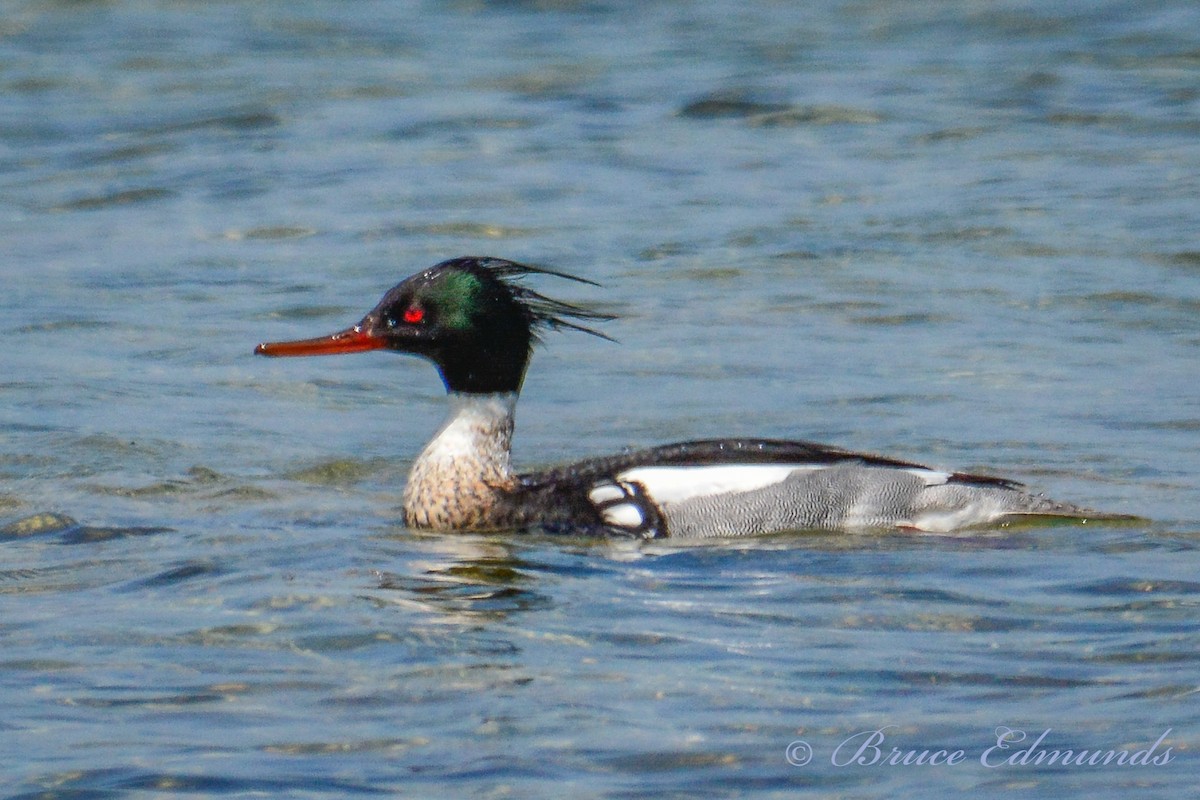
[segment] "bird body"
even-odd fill
[[[648,538],[715,538],[804,530],[903,529],[944,532],[1028,516],[1088,520],[1114,517],[1028,493],[1017,483],[1000,478],[931,469],[920,464],[803,441],[767,439],[712,439],[677,443],[587,460],[525,475],[513,471],[510,453],[517,399],[538,333],[546,329],[571,329],[609,338],[579,322],[612,319],[609,315],[544,297],[523,285],[521,278],[544,274],[589,283],[575,276],[492,258],[461,258],[443,262],[398,283],[355,327],[318,339],[260,344],[255,352],[271,356],[321,355],[385,349],[424,356],[437,366],[448,392],[451,414],[414,462],[404,494],[404,520],[412,528],[458,531],[515,529]]]

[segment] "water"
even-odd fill
[[[934,3],[307,3],[50,2],[8,2],[0,19],[0,218],[3,356],[0,468],[0,779],[4,797],[297,796],[888,796],[1184,797],[1196,784],[1200,495],[1196,377],[1200,338],[1200,12],[1192,2]],[[1061,499],[1147,518],[1143,524],[989,530],[956,537],[798,535],[701,547],[411,533],[396,511],[408,462],[441,418],[441,388],[427,363],[383,355],[277,363],[250,356],[255,342],[329,332],[356,320],[391,284],[438,259],[493,254],[570,270],[605,284],[603,290],[543,280],[538,289],[622,315],[604,328],[621,344],[556,333],[537,354],[521,406],[516,457],[526,467],[675,439],[735,434],[802,437],[1020,479]],[[1165,765],[981,764],[1005,727],[1026,732],[991,764],[1050,730],[1042,750],[1146,750],[1168,729]],[[844,763],[873,730],[899,751],[964,750],[960,764],[929,766]]]

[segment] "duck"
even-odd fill
[[[762,438],[699,439],[631,450],[532,472],[516,472],[510,456],[517,402],[534,349],[546,331],[570,330],[612,340],[591,326],[616,316],[544,296],[526,285],[530,278],[557,278],[597,286],[594,282],[568,273],[493,257],[461,257],[443,261],[407,278],[385,293],[377,305],[352,327],[319,338],[258,343],[255,354],[272,357],[330,355],[385,350],[423,357],[437,368],[447,393],[450,411],[444,423],[413,462],[403,494],[403,519],[410,529],[450,532],[535,532],[648,539],[708,539],[795,532],[892,530],[939,533],[1006,524],[1022,518],[1046,518],[1084,522],[1115,517],[1027,491],[1021,483],[1004,478],[932,468],[910,461],[801,440]]]

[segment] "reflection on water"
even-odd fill
[[[536,566],[524,562],[504,540],[465,536],[419,536],[409,549],[420,557],[407,563],[408,571],[403,574],[381,571],[377,573],[379,594],[374,595],[381,602],[398,604],[432,614],[437,620],[458,624],[480,624],[504,620],[514,615],[547,607],[550,599],[536,591],[537,575],[530,571]],[[395,535],[409,538],[413,535],[406,531]]]

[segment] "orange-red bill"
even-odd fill
[[[385,348],[387,344],[385,339],[364,332],[357,328],[351,328],[328,336],[296,341],[261,343],[255,349],[256,354],[275,357],[327,355],[363,352]]]

